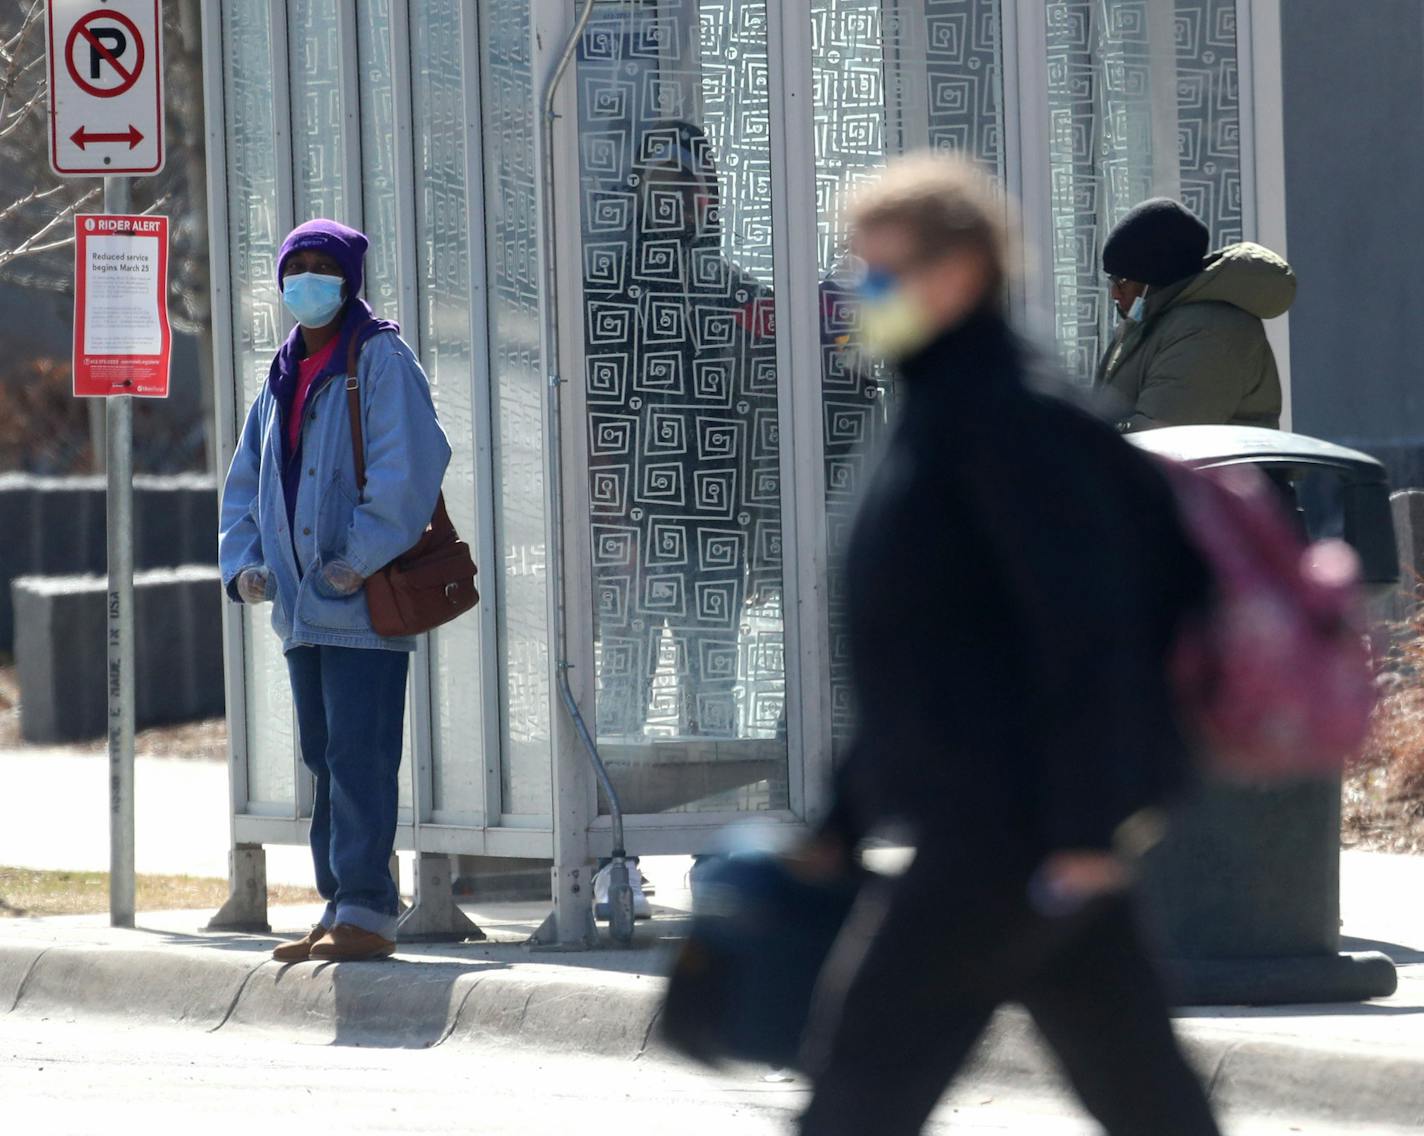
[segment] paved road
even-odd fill
[[[485,1136],[565,1136],[569,1133],[698,1136],[767,1136],[787,1133],[805,1092],[796,1084],[769,1083],[754,1075],[719,1077],[653,1063],[608,1062],[510,1049],[447,1048],[427,1051],[305,1045],[253,1035],[196,1035],[192,1030],[118,1029],[89,1022],[64,1023],[0,1016],[0,1094],[9,1131],[60,1134],[201,1132],[206,1136],[240,1132],[255,1136],[333,1132],[408,1134],[478,1132]],[[1088,1136],[1094,1126],[1046,1101],[985,1099],[966,1086],[937,1116],[933,1133],[1020,1133],[1047,1136]],[[1327,1132],[1362,1136],[1366,1130],[1277,1121],[1233,1123],[1229,1136]]]

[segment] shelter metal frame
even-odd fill
[[[828,807],[831,741],[830,641],[827,623],[828,543],[824,503],[816,253],[814,90],[810,0],[768,3],[775,315],[785,560],[785,633],[789,808],[776,812],[630,815],[625,819],[629,851],[646,854],[707,852],[727,823],[746,819],[795,828],[814,823]],[[547,816],[506,813],[502,801],[500,570],[487,236],[484,224],[487,169],[482,31],[489,6],[506,0],[464,0],[461,6],[469,256],[472,433],[477,531],[470,534],[482,571],[478,662],[482,731],[461,741],[460,760],[479,767],[479,809],[444,812],[433,805],[441,760],[434,653],[423,645],[414,662],[410,692],[410,800],[401,811],[396,848],[422,853],[553,859],[556,909],[587,902],[587,864],[614,849],[610,819],[599,815],[596,783],[572,724],[559,705],[555,650],[550,653],[551,793]],[[233,3],[264,5],[272,34],[272,135],[276,149],[276,225],[284,232],[298,219],[290,44],[300,0],[225,0],[203,7],[204,87],[209,170],[216,433],[222,467],[229,461],[247,408],[237,369],[227,117],[225,18]],[[1034,267],[1051,262],[1048,95],[1043,0],[1001,0],[1000,29],[1006,186],[1020,202],[1019,225],[1024,264],[1014,302],[1031,330],[1051,328],[1052,280]],[[1246,233],[1285,252],[1285,226],[1280,57],[1280,0],[1236,0],[1241,93],[1243,209]],[[248,635],[271,633],[230,604],[223,621],[235,877],[240,854],[265,844],[304,844],[311,801],[309,778],[293,745],[291,800],[254,800],[249,772]],[[395,234],[398,318],[419,353],[422,203],[419,199],[412,26],[424,0],[388,0],[398,179]],[[569,687],[585,715],[591,715],[595,685],[593,605],[585,430],[568,429],[562,459],[566,555],[564,602],[570,614]],[[578,84],[572,75],[556,93],[553,153],[534,145],[535,183],[544,184],[546,159],[553,162],[555,238],[567,249],[580,241]],[[360,224],[363,180],[360,4],[340,5],[341,122],[349,221]],[[585,0],[527,0],[533,99],[544,90]],[[555,303],[563,376],[583,374],[581,259],[564,255],[557,260],[557,296],[541,295],[540,304]],[[581,382],[546,385],[568,423],[582,423],[587,409]],[[1281,319],[1270,330],[1288,391],[1288,327]],[[565,920],[558,937],[571,943],[584,933],[580,920]],[[548,235],[540,225],[538,277],[543,279]],[[896,133],[916,134],[912,106]],[[550,634],[558,613],[547,584]],[[918,0],[892,0],[907,10]]]

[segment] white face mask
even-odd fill
[[[893,361],[912,356],[934,338],[936,328],[901,285],[884,273],[870,272],[860,286],[860,305],[859,318],[861,338],[864,349],[871,355]]]

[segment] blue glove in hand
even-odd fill
[[[329,599],[345,598],[354,594],[363,587],[365,580],[357,571],[341,560],[335,560],[323,566],[314,581],[314,587],[318,594]]]
[[[271,577],[265,568],[249,567],[240,573],[236,581],[236,590],[243,603],[253,605],[269,602],[273,598]]]

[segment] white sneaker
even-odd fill
[[[610,882],[611,864],[599,870],[593,879],[594,905],[595,920],[605,922],[609,920],[611,913],[608,897]],[[643,878],[641,872],[630,863],[629,868],[629,883],[632,891],[634,916],[636,920],[650,920],[652,916],[651,904],[643,890]]]

